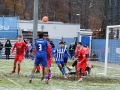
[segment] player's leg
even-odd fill
[[[47,64],[48,70],[48,79],[50,79],[50,60],[47,60]]]
[[[33,82],[32,81],[32,77],[33,79],[35,71],[37,67],[38,65],[39,67],[40,62],[39,57],[37,57],[35,58],[34,67],[32,69],[31,75],[30,76],[29,83]]]
[[[52,61],[51,59],[49,65],[50,63],[49,68],[50,80],[52,77],[52,72],[50,68],[51,68]]]
[[[36,73],[40,73],[40,66],[41,65],[37,66],[36,71]]]
[[[44,76],[46,80],[45,81],[48,85],[49,80],[48,75],[48,67],[46,66],[44,66]]]
[[[12,74],[13,73],[15,73],[16,69],[16,63],[18,62],[14,61],[13,66]]]
[[[62,70],[64,74],[63,74],[65,79],[67,79],[66,74],[65,68],[64,65],[65,67],[64,61],[62,61],[60,62],[62,66]]]
[[[15,55],[14,60],[12,73],[15,73],[16,69],[16,65],[19,57],[18,55]]]
[[[79,79],[78,82],[79,82],[83,81],[81,71],[81,63],[77,63],[77,74]]]
[[[43,57],[42,55],[41,62],[41,63],[44,69],[44,77],[46,80],[44,81],[48,84],[49,83],[48,76],[48,70],[47,63],[47,59],[45,55]]]
[[[57,66],[58,64],[59,69],[62,73],[65,79],[66,77],[67,79],[64,66],[64,61],[56,61]]]
[[[35,71],[37,67],[38,66],[34,66],[31,73],[29,83],[33,82],[32,81],[32,77],[33,79]]]
[[[41,82],[44,78],[44,68],[41,64],[42,71],[42,75]]]
[[[81,69],[84,74],[88,74],[88,71],[85,71],[86,67],[86,63],[82,63],[81,65]]]
[[[70,67],[67,65],[68,58],[64,58],[64,64],[69,71],[71,71]]]
[[[72,67],[76,66],[77,64],[77,60],[75,60],[72,65]]]
[[[50,68],[51,66],[51,60],[47,60],[48,73],[48,80],[50,80],[52,75]]]
[[[19,55],[18,60],[18,75],[20,73],[21,65],[20,65],[22,61],[23,57],[23,55]]]

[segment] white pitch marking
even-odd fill
[[[23,87],[21,85],[8,78],[1,74],[0,75],[1,76],[14,84],[20,87]]]

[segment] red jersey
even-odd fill
[[[85,54],[88,54],[89,52],[89,48],[87,47],[83,47],[83,48],[85,52]],[[76,46],[75,52],[77,52],[78,48]]]
[[[16,54],[19,55],[24,54],[25,48],[27,53],[28,48],[27,44],[24,42],[23,41],[19,42],[18,41],[16,42],[15,43],[12,49],[12,54],[14,50],[16,47]]]
[[[46,48],[47,56],[47,60],[51,60],[52,59],[51,50],[51,46],[48,42],[47,50]]]
[[[85,63],[86,63],[87,60],[85,52],[83,48],[83,46],[81,49],[77,49],[76,51],[76,55],[75,53],[74,57],[78,56],[78,62]]]

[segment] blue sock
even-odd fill
[[[66,73],[65,68],[63,67],[64,76]]]
[[[45,75],[45,79],[48,79],[48,75]]]
[[[30,78],[33,78],[35,76],[32,74],[31,73]]]
[[[68,67],[66,68],[70,71],[72,70]]]
[[[60,68],[60,72],[61,71],[64,76],[65,74],[65,69],[64,68]]]

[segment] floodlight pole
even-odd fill
[[[33,14],[34,12],[33,21],[33,43],[34,45],[34,41],[37,37],[38,24],[38,0],[34,0],[34,9]]]

